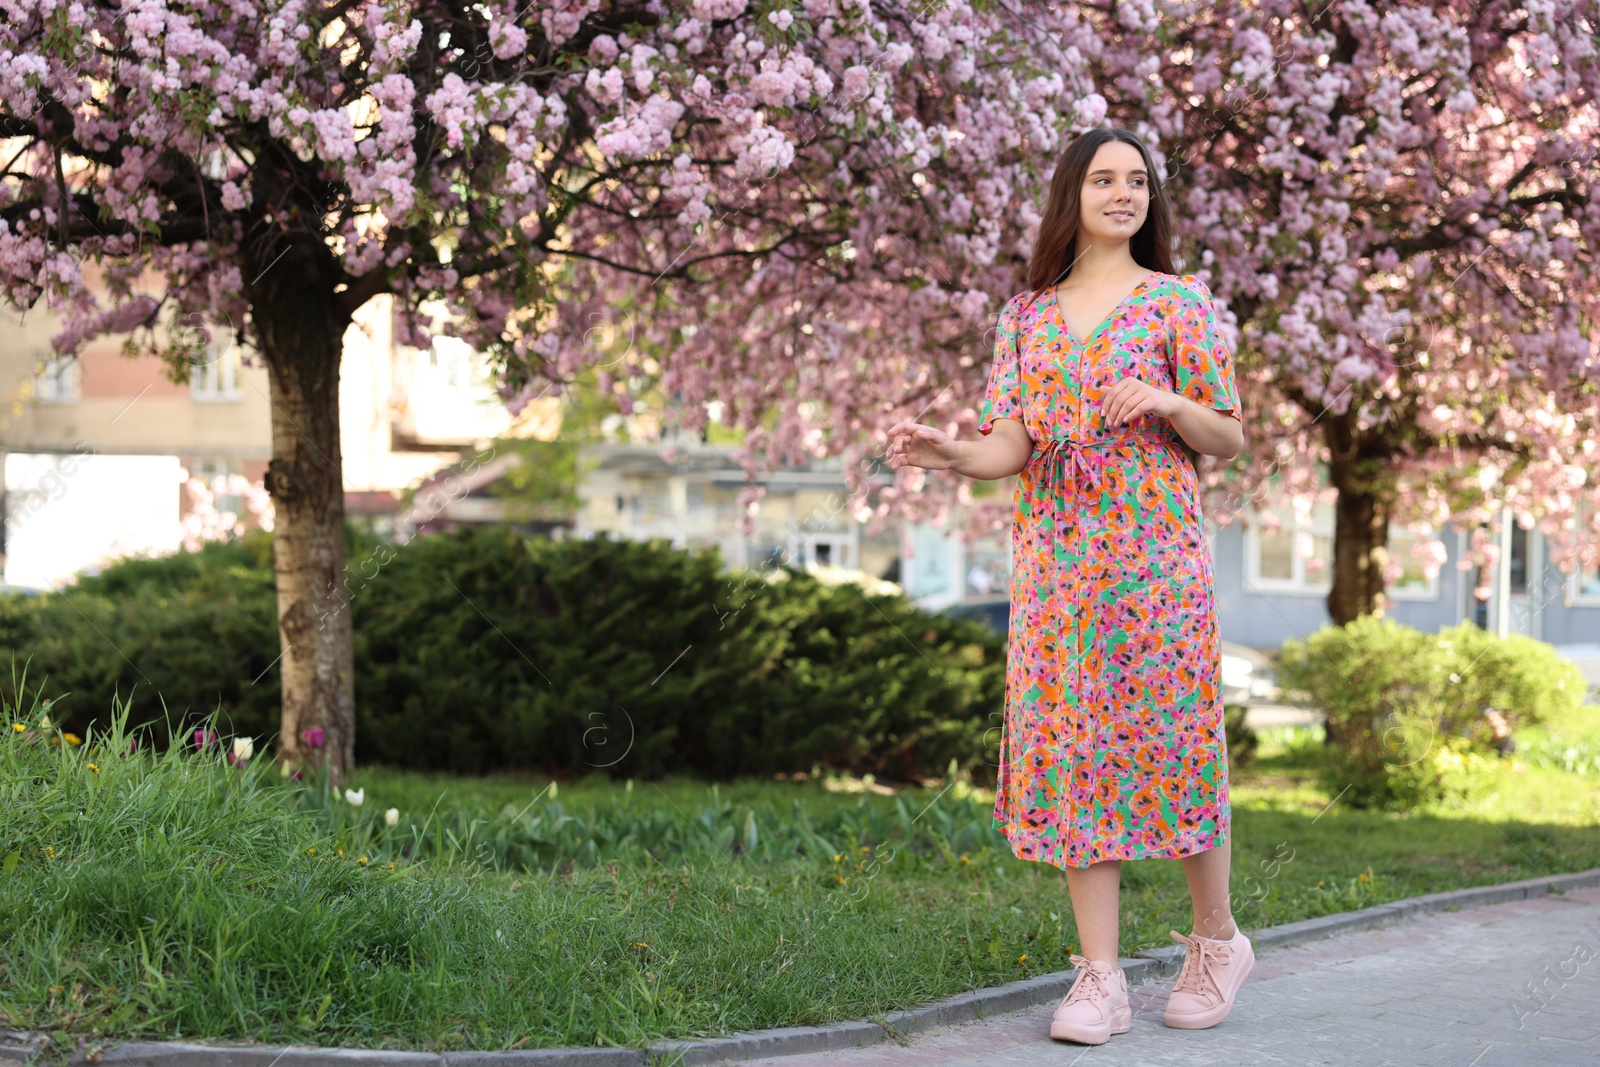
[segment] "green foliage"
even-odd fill
[[[868,596],[854,586],[829,586],[800,571],[724,572],[715,550],[688,555],[663,542],[525,540],[502,527],[419,537],[404,546],[352,543],[350,592],[354,631],[358,761],[472,773],[511,768],[564,775],[592,770],[646,778],[675,771],[718,777],[828,767],[898,780],[940,776],[951,759],[984,777],[984,744],[995,740],[988,714],[1003,700],[1004,656],[1001,640],[979,622],[923,613],[900,596]],[[61,705],[80,731],[118,696],[133,694],[133,722],[156,723],[162,744],[168,711],[179,725],[216,711],[225,732],[265,740],[277,730],[279,689],[273,665],[279,653],[269,537],[119,565],[61,595],[0,598],[0,656],[9,651],[66,696]]]
[[[1364,616],[1342,627],[1327,625],[1304,640],[1286,640],[1279,663],[1280,684],[1315,704],[1326,714],[1328,736],[1336,747],[1323,768],[1327,785],[1355,806],[1402,808],[1470,791],[1473,780],[1493,752],[1494,731],[1482,709],[1495,708],[1511,728],[1529,726],[1579,706],[1585,690],[1580,671],[1545,644],[1517,634],[1503,639],[1467,623],[1429,635],[1384,618]]]
[[[1586,704],[1582,707],[1554,712],[1532,729],[1517,732],[1515,755],[1531,765],[1558,769],[1600,780],[1600,706]]]
[[[489,485],[491,495],[504,501],[512,518],[534,517],[549,512],[570,512],[582,504],[577,494],[579,442],[563,439],[552,441],[529,439],[501,439],[494,443],[497,455],[511,453],[520,457],[520,462],[508,468],[503,476]]]
[[[1056,867],[1016,861],[989,823],[993,796],[958,779],[889,796],[827,791],[863,783],[850,779],[612,782],[597,774],[562,785],[506,775],[470,780],[373,767],[357,771],[364,804],[280,777],[263,755],[239,768],[218,748],[130,746],[124,705],[76,746],[38,697],[0,710],[0,1028],[49,1031],[56,1042],[40,1063],[93,1057],[109,1043],[142,1038],[437,1050],[617,1046],[873,1016],[977,988],[1064,970],[1077,946],[1068,890]],[[1234,913],[1247,930],[1448,889],[1586,869],[1600,862],[1592,815],[1597,784],[1553,769],[1511,773],[1501,760],[1494,797],[1468,811],[1413,812],[1402,817],[1350,810],[1280,766],[1263,782],[1240,773],[1234,785]],[[1123,945],[1128,952],[1170,944],[1167,932],[1191,918],[1179,863],[1129,860]],[[1268,734],[1261,763],[1276,760]]]
[[[28,666],[29,674],[60,696],[58,711],[80,734],[119,697],[133,697],[135,723],[155,723],[158,743],[167,744],[164,702],[175,711],[174,728],[185,734],[188,722],[215,711],[226,732],[261,737],[275,729],[280,703],[277,675],[270,670],[279,652],[276,604],[268,534],[204,546],[200,552],[122,562],[58,594],[0,597],[0,658]],[[21,693],[0,681],[6,701],[19,702]]]
[[[1256,731],[1247,725],[1245,720],[1247,709],[1245,705],[1224,705],[1224,716],[1225,741],[1230,769],[1246,766],[1254,760],[1259,741]]]
[[[610,540],[526,541],[499,529],[480,529],[406,545],[356,608],[358,699],[362,717],[357,753],[380,762],[471,772],[515,766],[563,774],[597,768],[648,778],[675,769],[714,777],[807,769],[814,763],[901,779],[937,775],[951,758],[977,763],[988,710],[1003,694],[1004,652],[980,624],[927,616],[899,597],[866,597],[853,586],[830,587],[799,571],[781,571],[769,579],[749,572],[724,573],[715,550],[688,555],[664,544]]]

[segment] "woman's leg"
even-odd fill
[[[1231,839],[1218,846],[1181,859],[1183,869],[1191,894],[1194,926],[1192,932],[1203,937],[1227,941],[1236,931],[1229,900],[1229,883],[1231,856]]]
[[[1118,967],[1120,861],[1112,860],[1093,864],[1086,868],[1065,868],[1080,943],[1080,954],[1090,960],[1108,963],[1113,968]]]

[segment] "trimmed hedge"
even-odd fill
[[[1522,635],[1500,637],[1467,623],[1428,634],[1383,618],[1363,616],[1342,627],[1326,625],[1304,640],[1286,640],[1277,667],[1282,688],[1324,710],[1331,751],[1324,769],[1325,785],[1357,807],[1400,808],[1465,792],[1474,767],[1494,757],[1495,729],[1483,709],[1492,708],[1511,729],[1570,714],[1582,703],[1586,689],[1580,670],[1547,644]]]
[[[600,768],[619,776],[651,777],[677,771],[717,777],[828,767],[897,781],[941,776],[952,761],[992,781],[1005,670],[1003,640],[982,623],[921,611],[901,596],[868,595],[853,585],[831,586],[792,568],[767,574],[723,570],[716,550],[687,554],[662,541],[528,540],[504,528],[481,527],[386,546],[352,531],[350,538],[359,761],[472,774],[504,769],[568,775]],[[164,722],[170,708],[175,729],[218,709],[226,730],[265,739],[277,731],[279,691],[274,663],[279,652],[269,534],[163,558],[122,562],[58,595],[0,597],[0,648],[28,665],[28,688],[48,676],[47,696],[68,692],[54,713],[81,730],[120,694],[136,693],[131,722]],[[20,676],[4,683],[14,698]]]

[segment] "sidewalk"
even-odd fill
[[[746,1061],[749,1067],[1001,1067],[1124,1065],[1253,1067],[1258,1064],[1345,1067],[1515,1067],[1550,1064],[1592,1067],[1600,1062],[1600,888],[1427,915],[1383,928],[1342,934],[1298,946],[1262,949],[1229,1019],[1209,1031],[1167,1029],[1160,1020],[1172,979],[1156,979],[1133,988],[1134,1029],[1099,1047],[1052,1041],[1047,1033],[1054,1002],[976,1022],[924,1031],[906,1043]]]

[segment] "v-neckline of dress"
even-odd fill
[[[1080,342],[1075,339],[1069,326],[1066,322],[1056,293],[1057,285],[1051,285],[1048,290],[1051,302],[1054,306],[1063,332],[1072,342],[1072,347],[1083,347],[1093,342],[1101,329],[1114,318],[1119,310],[1142,289],[1146,282],[1163,272],[1151,271],[1140,280],[1102,319],[1093,329],[1085,341]]]

